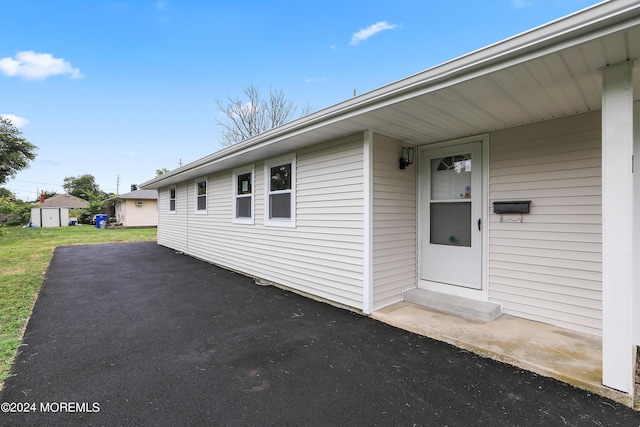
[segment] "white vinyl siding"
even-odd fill
[[[373,304],[373,311],[401,300],[403,290],[415,288],[417,279],[417,243],[416,164],[407,166],[405,170],[400,170],[398,161],[401,155],[401,147],[408,145],[380,134],[374,134],[373,141]]]
[[[600,112],[595,112],[494,132],[490,138],[490,174],[489,291],[491,300],[502,304],[505,313],[593,334],[601,334],[602,321],[601,172],[601,137]],[[520,215],[504,215],[501,223],[499,214],[492,214],[492,202],[503,200],[531,200],[531,213],[523,215],[523,223],[518,222]]]
[[[176,209],[175,213],[169,213],[169,190],[167,187],[158,189],[158,223],[157,240],[158,244],[170,247],[174,249],[182,251],[187,245],[188,236],[186,224],[187,220],[187,203],[189,192],[189,183],[181,183],[175,186],[176,194]]]
[[[232,219],[233,205],[232,181],[234,172],[230,170],[208,176],[208,215],[195,215],[194,180],[177,185],[177,215],[168,215],[167,209],[160,208],[161,222],[158,238],[159,244],[183,251],[188,254],[242,273],[267,280],[309,294],[357,309],[362,309],[363,257],[363,135],[358,135],[323,144],[291,154],[290,159],[295,155],[295,208],[296,228],[289,228],[265,226],[265,162],[255,162],[254,183],[254,224],[233,223]],[[182,188],[191,188],[191,196],[187,210],[182,208]],[[168,197],[168,191],[164,188],[163,197]],[[180,212],[188,212],[188,216],[183,218]]]

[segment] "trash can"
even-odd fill
[[[97,216],[96,214],[96,219],[95,224],[96,228],[106,228],[107,215],[105,214],[98,214]],[[99,224],[103,223],[102,226]]]

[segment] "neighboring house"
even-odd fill
[[[640,2],[625,0],[602,3],[281,126],[148,181],[142,187],[159,191],[158,244],[367,314],[403,299],[403,292],[416,288],[499,305],[504,313],[602,337],[603,384],[633,397],[636,346],[640,343],[640,183],[640,173],[634,173],[633,153],[640,153],[640,69],[634,62],[640,55]],[[415,148],[415,162],[400,169],[398,158]]]
[[[79,209],[89,207],[89,202],[69,194],[59,194],[44,200],[44,195],[41,196],[40,202],[35,204],[39,207],[31,209],[31,215],[30,224],[35,227],[53,227],[68,226],[70,221],[69,209]]]
[[[155,190],[135,190],[129,193],[123,194],[107,200],[113,203],[115,210],[116,223],[122,224],[125,227],[154,227],[158,225],[158,211],[157,206],[158,192]]]

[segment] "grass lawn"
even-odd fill
[[[156,241],[156,229],[97,229],[92,226],[85,225],[75,227],[39,228],[8,227],[0,238],[0,387],[9,374],[9,370],[21,342],[24,330],[43,281],[44,275],[52,257],[54,249],[58,246],[84,244],[142,241]]]

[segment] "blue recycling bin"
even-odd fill
[[[106,223],[105,224],[106,227],[107,215],[105,214],[98,214],[97,216],[96,214],[96,219],[95,224],[96,228],[100,228],[100,223],[102,222]]]

